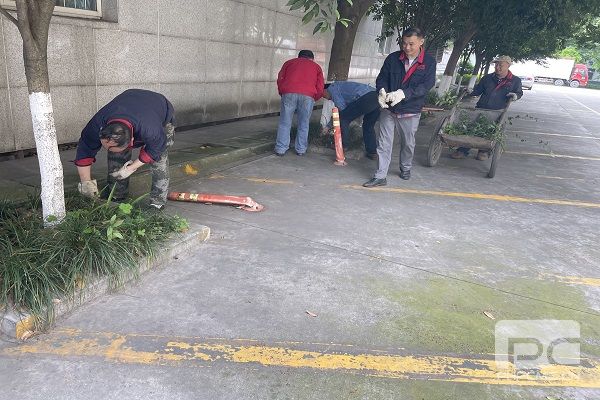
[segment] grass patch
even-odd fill
[[[27,202],[0,201],[0,304],[10,304],[21,310],[35,315],[39,325],[51,322],[53,314],[53,299],[72,296],[89,281],[102,277],[108,277],[112,288],[122,283],[124,277],[137,274],[140,257],[154,256],[158,245],[175,234],[188,228],[187,221],[178,217],[146,210],[138,206],[136,201],[116,205],[109,201],[88,199],[75,193],[66,195],[67,216],[62,223],[52,228],[44,228],[39,196],[31,196]]]

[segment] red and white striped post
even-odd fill
[[[245,211],[258,212],[263,210],[264,206],[258,203],[248,196],[236,196],[206,193],[168,192],[168,200],[175,201],[192,202],[210,204],[219,204],[236,206]]]
[[[342,141],[341,126],[340,127],[339,111],[337,107],[332,108],[332,116],[334,131],[334,139],[336,156],[336,160],[333,165],[346,166],[345,158]]]

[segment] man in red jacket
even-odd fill
[[[322,69],[314,60],[314,54],[309,50],[301,50],[296,58],[285,62],[279,72],[277,81],[278,91],[282,98],[280,116],[275,148],[275,154],[282,157],[289,148],[292,120],[294,112],[297,112],[298,128],[295,143],[296,154],[300,156],[305,154],[308,146],[308,136],[309,122],[315,101],[319,100],[322,96],[324,85],[324,79]]]

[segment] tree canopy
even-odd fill
[[[313,33],[331,31],[338,22],[346,28],[352,22],[349,18],[344,18],[339,11],[338,6],[338,2],[335,0],[289,0],[287,5],[291,11],[302,9],[303,13],[302,21],[305,25],[311,22],[315,22]],[[354,5],[353,0],[342,0],[340,1],[345,2],[350,6]]]
[[[373,19],[378,21],[381,20],[383,25],[382,33],[378,39],[379,41],[395,34],[400,36],[402,31],[410,27],[418,27],[427,33],[427,40],[425,44],[426,49],[444,46],[446,42],[452,38],[454,34],[453,28],[447,25],[447,16],[454,12],[457,3],[453,1],[425,0],[407,0],[403,1],[393,0],[379,0],[370,8],[369,12]]]

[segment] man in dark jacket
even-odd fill
[[[298,128],[295,144],[296,155],[302,156],[306,152],[308,145],[308,134],[310,117],[313,109],[314,103],[321,98],[324,86],[324,79],[322,69],[314,60],[314,53],[309,50],[301,50],[296,58],[285,62],[279,72],[277,81],[278,91],[281,96],[281,106],[280,117],[274,152],[279,156],[283,156],[289,148],[290,136],[293,115],[297,112]]]
[[[347,81],[335,81],[329,84],[326,84],[323,93],[323,97],[333,101],[339,112],[343,146],[347,147],[350,137],[350,126],[352,121],[362,116],[363,138],[367,157],[371,159],[375,159],[377,155],[376,150],[377,146],[374,127],[380,113],[380,106],[378,102],[378,96],[374,87],[362,83]]]
[[[425,96],[435,84],[435,73],[436,69],[435,60],[430,56],[426,54],[423,48],[424,38],[423,32],[417,28],[411,28],[404,31],[402,35],[402,50],[390,54],[385,60],[376,81],[379,103],[383,109],[379,118],[380,128],[377,151],[378,157],[378,168],[373,178],[362,185],[366,187],[382,186],[387,184],[386,177],[391,159],[395,129],[400,134],[400,177],[405,180],[410,179],[410,174],[414,152],[415,142],[415,136],[419,123],[421,111],[425,102]]]
[[[96,160],[95,156],[102,147],[108,150],[108,176],[107,181],[110,191],[115,184],[113,199],[118,201],[127,198],[129,176],[145,164],[150,164],[152,172],[152,186],[150,196],[150,205],[161,210],[166,204],[169,181],[168,158],[168,148],[173,144],[174,130],[174,110],[172,105],[162,94],[140,89],[129,89],[120,94],[96,113],[83,130],[78,144],[75,162],[81,181],[78,186],[79,192],[89,197],[98,196],[97,182],[91,177],[91,166]],[[140,148],[138,159],[131,162],[132,148]]]
[[[477,108],[496,110],[502,109],[506,107],[509,100],[514,101],[521,98],[523,94],[520,77],[513,75],[509,69],[512,62],[510,56],[500,56],[493,60],[495,63],[495,71],[483,77],[470,94],[472,96],[481,96],[476,105]],[[470,148],[460,147],[450,157],[457,159],[467,158]],[[475,159],[482,161],[489,159],[489,151],[479,150]]]

